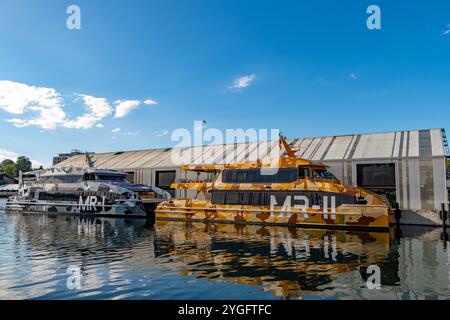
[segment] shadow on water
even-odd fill
[[[35,298],[39,299],[98,298],[198,299],[243,298],[316,298],[320,299],[353,298],[359,299],[372,298],[404,299],[428,297],[449,298],[449,253],[440,237],[440,230],[424,228],[393,228],[390,233],[374,233],[271,227],[192,223],[158,222],[152,227],[148,221],[100,218],[56,217],[33,215],[7,215],[0,213],[0,298]],[[81,290],[68,290],[67,285],[67,268],[72,265],[79,266],[82,277]],[[373,264],[380,268],[381,290],[371,290],[365,285],[370,276],[368,269]]]

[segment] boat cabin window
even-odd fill
[[[257,191],[241,190],[212,190],[212,204],[227,205],[239,205],[262,206],[271,206],[271,201],[276,200],[276,206],[280,207],[284,205],[288,199],[290,200],[292,206],[305,204],[303,200],[296,200],[295,196],[304,196],[308,198],[310,206],[317,205],[321,207],[323,206],[324,196],[327,196],[329,200],[331,196],[335,197],[335,203],[337,207],[343,204],[356,204],[356,199],[352,195],[328,192],[301,190],[281,191],[271,190]]]
[[[102,175],[96,174],[96,180],[103,181],[109,181],[120,182],[124,182],[126,181],[125,176],[121,175],[106,175],[100,174]]]
[[[224,183],[290,183],[296,181],[298,178],[298,172],[296,168],[281,168],[272,174],[265,174],[259,169],[229,169],[223,171],[223,179],[222,177]]]
[[[37,178],[35,174],[23,174],[22,177],[22,181],[25,182],[33,182],[37,181]]]
[[[321,179],[333,179],[337,180],[335,176],[329,171],[325,169],[318,169],[304,168],[300,168],[299,171],[299,178],[302,179],[306,178]]]
[[[80,175],[58,175],[56,176],[40,176],[39,178],[39,182],[42,183],[77,183],[82,182],[82,176]]]
[[[99,181],[118,182],[126,182],[125,176],[124,175],[104,174],[90,173],[86,173],[85,176],[85,180],[88,181]]]

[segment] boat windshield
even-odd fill
[[[300,178],[304,178],[323,179],[329,179],[338,180],[331,172],[325,169],[320,169],[304,168],[300,168]]]
[[[96,180],[105,181],[123,182],[125,182],[126,181],[125,176],[119,175],[96,175]]]
[[[114,174],[103,174],[91,173],[87,173],[89,174],[85,174],[85,180],[88,181],[99,181],[118,182],[127,182],[125,177],[124,175]]]
[[[57,175],[53,176],[43,176],[39,177],[39,182],[42,183],[50,183],[48,184],[54,183],[58,184],[59,183],[78,183],[82,181],[82,176],[80,175]]]
[[[319,170],[315,169],[314,172],[318,177],[332,179],[336,179],[335,177],[330,171],[326,170]]]

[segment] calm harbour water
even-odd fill
[[[442,230],[438,228],[405,227],[390,234],[280,228],[274,227],[191,224],[171,222],[159,222],[153,227],[147,226],[144,220],[102,219],[85,219],[73,217],[53,217],[21,214],[7,215],[0,209],[0,299],[450,299],[450,243],[441,240]],[[377,265],[381,271],[381,289],[367,289],[367,267]],[[81,269],[81,289],[69,290],[67,284],[69,266]],[[0,208],[5,204],[0,199]]]

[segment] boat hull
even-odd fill
[[[339,229],[353,229],[387,231],[389,228],[389,207],[380,205],[343,205],[336,208],[336,213],[328,212],[322,212],[319,210],[310,210],[305,212],[298,209],[292,209],[288,211],[278,207],[271,210],[267,207],[220,205],[214,205],[207,201],[189,200],[174,200],[161,203],[156,210],[156,218],[164,220],[178,220],[202,222],[228,223],[245,224],[268,225],[292,227],[305,227]]]
[[[68,202],[22,201],[11,198],[7,201],[5,208],[5,213],[35,213],[40,214],[63,215],[86,216],[122,217],[128,217],[145,218],[152,213],[146,211],[144,205],[140,202],[128,202],[123,204],[111,205],[102,205],[84,206],[74,202]]]

